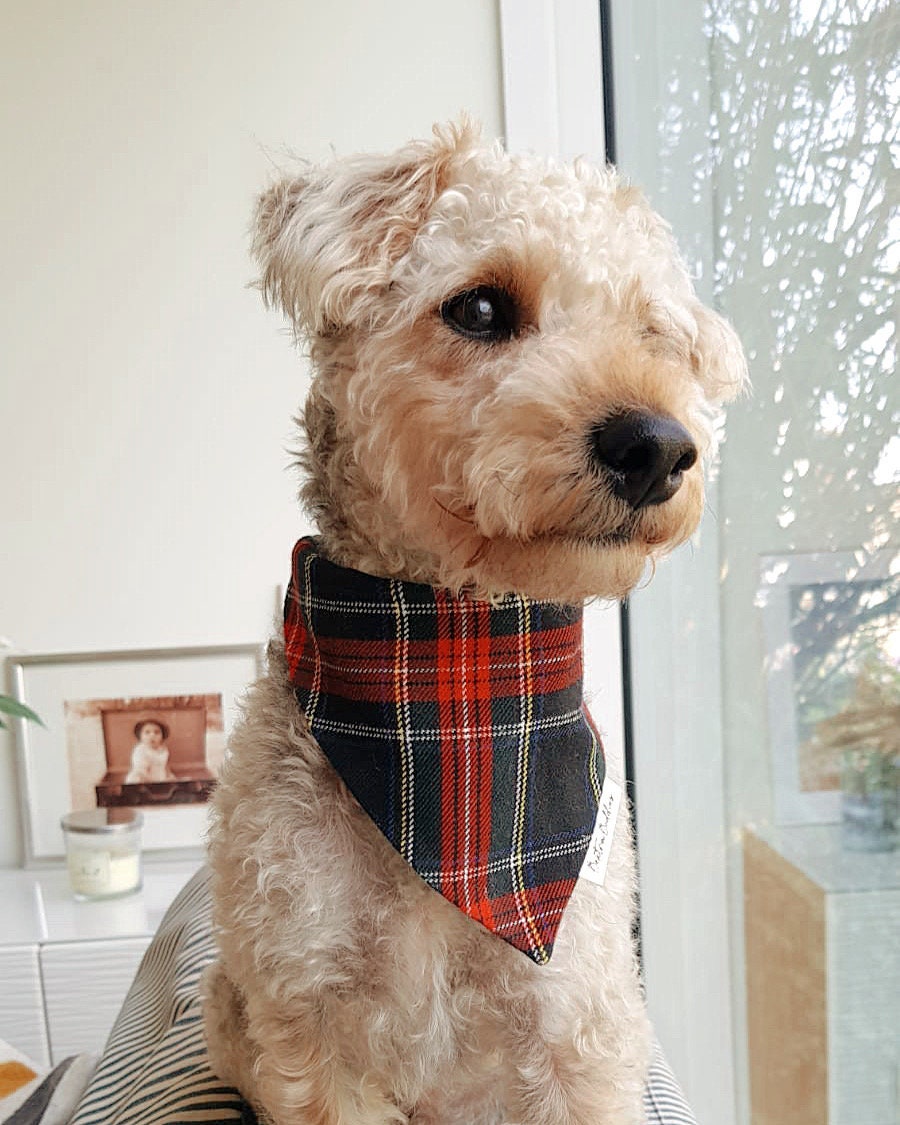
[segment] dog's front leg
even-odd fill
[[[640,1125],[644,1120],[642,1104],[643,1070],[636,1060],[631,1068],[623,1058],[585,1056],[572,1044],[565,1045],[553,1044],[536,1037],[519,1044],[510,1093],[509,1121],[529,1125]]]
[[[203,984],[206,1033],[213,1068],[222,1079],[235,1086],[261,1114],[261,1120],[274,1125],[408,1125],[408,1118],[378,1085],[371,1073],[365,1075],[341,1060],[333,1046],[328,1046],[318,1017],[281,1014],[257,1010],[235,988],[218,962],[206,968]]]
[[[215,961],[205,968],[201,980],[205,1037],[211,1066],[215,1074],[225,1082],[239,1090],[248,1101],[257,1101],[254,1090],[254,1065],[258,1052],[255,1046],[247,1037],[246,1007],[242,994],[226,974],[221,962]]]
[[[366,1072],[342,1059],[337,1049],[322,1033],[319,1019],[269,1013],[250,1014],[248,1032],[252,1040],[266,1045],[255,1061],[253,1101],[263,1106],[272,1125],[408,1125],[409,1118],[397,1106],[372,1072]]]

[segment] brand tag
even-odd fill
[[[614,835],[616,821],[622,798],[622,788],[614,781],[605,777],[593,832],[585,859],[579,877],[601,886],[604,884]]]

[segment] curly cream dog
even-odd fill
[[[620,598],[637,582],[647,564],[692,534],[703,505],[702,461],[712,452],[715,408],[741,388],[746,366],[733,330],[698,301],[664,222],[610,170],[506,155],[463,123],[388,155],[342,159],[276,183],[259,201],[254,244],[266,300],[280,305],[309,344],[315,379],[305,408],[304,501],[319,523],[318,552],[339,568],[435,590],[488,614],[501,604],[578,606],[591,597]],[[216,795],[210,845],[220,957],[205,973],[206,1028],[213,1066],[277,1125],[426,1125],[625,1125],[640,1122],[649,1030],[631,940],[634,871],[625,817],[619,818],[604,884],[579,879],[562,914],[550,959],[538,964],[426,884],[354,799],[311,733],[280,643],[272,642],[269,671],[252,690]]]

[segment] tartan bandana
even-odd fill
[[[421,878],[457,907],[540,964],[549,961],[557,930],[587,853],[597,813],[605,769],[602,746],[582,700],[582,608],[557,606],[510,594],[496,604],[418,584],[382,578],[337,566],[318,554],[314,539],[301,539],[294,548],[292,576],[285,603],[286,655],[294,691],[315,739],[360,805]]]

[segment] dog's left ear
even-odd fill
[[[697,328],[691,350],[691,359],[696,375],[711,402],[720,403],[730,400],[749,387],[747,363],[743,349],[736,332],[725,318],[698,302],[692,310]]]
[[[350,157],[274,184],[259,198],[256,215],[253,251],[262,271],[259,284],[268,303],[279,304],[298,328],[312,336],[327,336],[355,324],[364,324],[378,306],[372,299],[389,286],[392,267],[408,249],[435,199],[447,185],[451,166],[477,144],[478,128],[465,119],[460,125],[434,129],[433,140],[411,143],[392,155]]]

